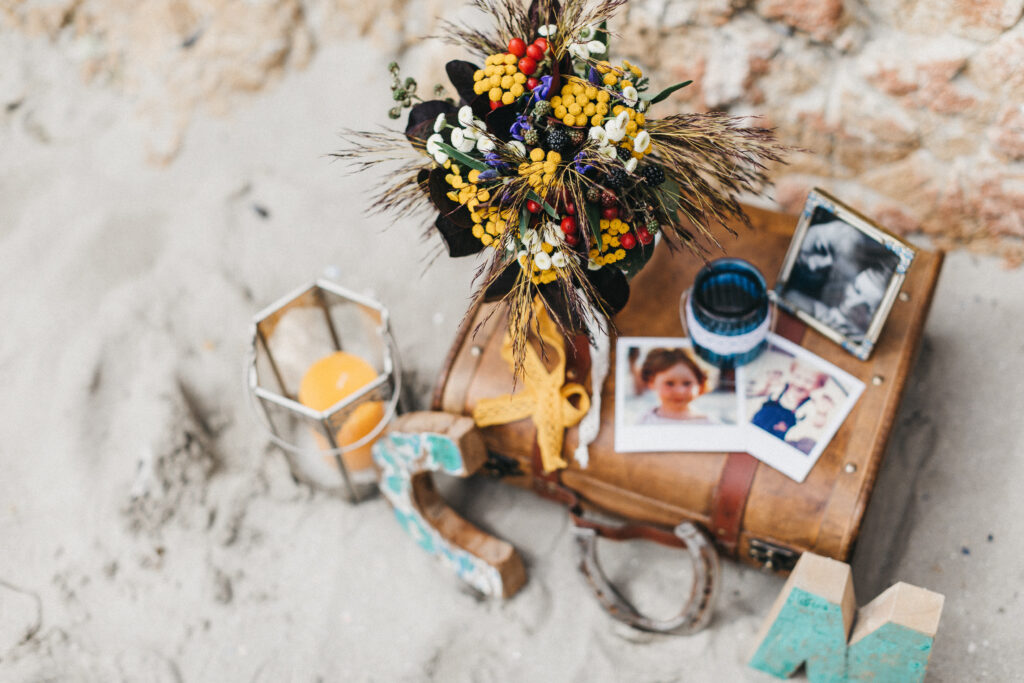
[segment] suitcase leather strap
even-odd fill
[[[730,453],[727,458],[713,496],[710,519],[711,530],[721,548],[733,556],[737,552],[745,509],[759,464],[758,460],[746,453]],[[807,328],[803,322],[786,312],[776,309],[775,333],[795,343],[800,343]]]

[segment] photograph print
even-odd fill
[[[820,190],[815,189],[809,196],[774,291],[778,303],[843,346],[862,360],[869,356],[915,253],[910,247]]]
[[[747,438],[747,450],[750,454],[798,482],[802,482],[854,406],[864,387],[863,383],[819,357],[781,337],[770,335],[767,350],[745,368],[744,388],[744,416]]]
[[[735,381],[722,378],[717,369],[699,358],[694,352],[690,340],[685,338],[655,338],[623,337],[618,340],[616,352],[616,402],[615,449],[620,452],[646,452],[733,451],[743,447],[742,430],[739,425],[741,401]]]

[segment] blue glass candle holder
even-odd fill
[[[681,316],[698,356],[725,371],[751,362],[765,349],[770,322],[770,305],[765,279],[758,269],[744,259],[722,258],[707,264],[697,275],[693,287],[681,297]]]

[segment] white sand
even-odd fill
[[[380,122],[389,104],[383,55],[365,42],[322,48],[308,67],[262,93],[237,101],[229,118],[196,117],[179,157],[164,169],[147,164],[146,148],[160,142],[116,91],[83,85],[69,63],[44,44],[0,34],[0,268],[5,284],[0,294],[0,588],[0,680],[306,681],[319,680],[767,680],[744,666],[743,654],[783,581],[728,563],[719,611],[710,630],[689,638],[652,638],[618,626],[601,612],[575,571],[567,517],[560,508],[524,492],[486,482],[454,487],[453,503],[473,519],[519,547],[531,577],[522,593],[508,602],[480,602],[407,539],[380,498],[355,508],[292,483],[280,453],[268,447],[243,402],[242,371],[249,317],[265,304],[334,265],[344,285],[373,293],[391,308],[408,375],[423,403],[468,299],[473,262],[440,259],[428,269],[417,225],[362,216],[367,186],[327,160],[342,127],[369,128]],[[958,253],[948,258],[919,363],[911,383],[854,564],[861,604],[898,579],[945,593],[946,606],[932,660],[931,681],[1013,680],[1024,665],[1019,636],[1024,528],[1022,413],[1024,409],[1024,271],[1003,272],[997,262]],[[677,576],[671,562],[645,568],[642,560],[665,554],[633,544],[613,549],[617,576],[640,574],[665,587]]]

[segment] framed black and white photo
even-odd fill
[[[820,189],[816,188],[809,194],[773,293],[776,303],[838,343],[858,358],[865,360],[870,356],[915,255],[912,247]]]

